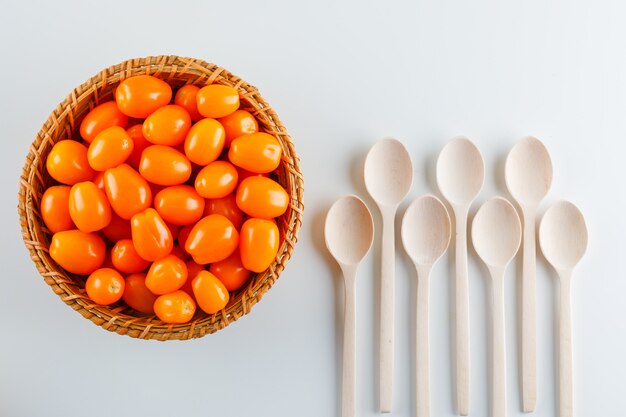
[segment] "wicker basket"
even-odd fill
[[[174,56],[157,56],[129,60],[105,69],[72,91],[49,116],[30,147],[20,180],[18,209],[24,242],[38,270],[46,282],[63,301],[86,318],[107,330],[142,339],[169,340],[197,338],[218,331],[249,312],[252,308],[272,286],[284,268],[294,248],[302,221],[303,207],[303,180],[299,165],[299,160],[290,137],[276,114],[254,87],[220,67],[197,59]],[[79,139],[78,128],[83,117],[95,106],[102,102],[112,100],[115,88],[123,79],[140,74],[150,74],[165,80],[174,88],[187,84],[202,86],[217,83],[234,87],[239,91],[242,107],[255,115],[259,122],[260,129],[277,137],[283,147],[283,157],[278,172],[278,181],[289,193],[291,200],[288,210],[277,222],[281,233],[282,243],[275,261],[265,272],[252,275],[247,284],[233,295],[225,309],[213,315],[207,315],[199,309],[192,321],[183,325],[172,325],[164,323],[154,316],[145,316],[121,304],[102,306],[93,303],[84,292],[84,277],[73,275],[60,268],[49,256],[48,249],[51,235],[41,220],[39,205],[43,191],[54,182],[45,169],[45,161],[54,143],[67,138]]]

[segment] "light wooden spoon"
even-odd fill
[[[374,228],[371,213],[362,200],[355,196],[349,195],[341,198],[332,205],[327,215],[325,225],[325,239],[327,247],[340,266],[344,276],[345,292],[342,385],[342,417],[355,417],[355,351],[356,345],[355,332],[356,310],[356,285],[355,281],[358,265],[367,254],[373,242]]]
[[[586,251],[588,239],[588,233],[583,215],[575,205],[566,201],[554,203],[546,212],[540,224],[539,233],[539,240],[542,251],[549,263],[554,267],[558,274],[560,283],[559,300],[559,408],[561,417],[571,417],[573,413],[572,347],[571,298],[571,283],[572,271]]]
[[[371,149],[366,158],[364,170],[365,185],[369,193],[377,204],[382,216],[383,224],[382,228],[380,308],[380,368],[379,375],[380,401],[379,406],[382,413],[391,413],[393,398],[394,335],[395,249],[394,225],[397,207],[407,194],[412,184],[412,165],[410,156],[405,147],[398,140],[389,138],[377,142]]]
[[[427,195],[415,199],[407,209],[403,217],[401,233],[403,244],[407,253],[414,263],[418,280],[415,312],[416,316],[416,332],[415,336],[416,356],[416,409],[418,417],[430,417],[430,382],[429,359],[429,286],[430,272],[435,262],[444,254],[448,247],[451,233],[450,219],[447,210],[440,200],[433,196]]]
[[[521,240],[521,223],[515,208],[505,198],[495,197],[484,203],[478,211],[473,221],[472,228],[472,239],[476,252],[487,265],[492,279],[492,303],[492,395],[491,399],[492,409],[491,417],[506,417],[506,358],[505,335],[504,296],[504,277],[505,269],[518,251]]]
[[[455,311],[455,320],[456,390],[458,411],[460,415],[468,415],[469,409],[469,359],[470,355],[469,340],[469,298],[467,264],[467,217],[470,206],[482,188],[484,180],[484,162],[479,150],[470,140],[464,137],[458,137],[449,142],[440,153],[437,163],[437,181],[440,191],[452,206],[456,223],[456,229],[455,244],[456,248]]]
[[[537,139],[529,136],[522,139],[512,148],[507,157],[505,165],[505,177],[507,188],[522,210],[523,220],[523,246],[522,291],[521,295],[522,303],[522,312],[521,316],[522,330],[521,336],[522,344],[521,352],[522,384],[522,407],[524,412],[531,412],[535,409],[537,393],[536,368],[536,268],[535,223],[537,207],[549,191],[552,180],[552,163],[548,152],[543,143]]]

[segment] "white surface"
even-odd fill
[[[434,184],[434,162],[443,145],[456,134],[468,135],[481,148],[487,166],[485,186],[470,213],[492,195],[507,195],[503,177],[504,157],[517,139],[532,134],[544,141],[554,161],[554,184],[539,212],[558,199],[572,199],[586,215],[590,239],[588,252],[575,272],[573,281],[574,387],[576,416],[622,417],[625,364],[626,269],[624,261],[626,150],[626,47],[625,2],[616,1],[501,1],[285,2],[190,2],[181,7],[169,2],[4,2],[0,14],[0,81],[0,135],[2,258],[0,372],[0,415],[16,417],[40,415],[70,417],[88,415],[272,416],[325,417],[339,414],[341,274],[324,247],[322,232],[325,211],[340,194],[357,193],[369,204],[379,228],[381,219],[365,191],[361,171],[366,152],[375,141],[388,134],[403,140],[414,160],[414,186],[398,213],[398,220],[413,197],[437,190]],[[29,144],[51,110],[74,87],[103,68],[128,58],[163,53],[193,56],[218,63],[258,86],[289,128],[301,156],[306,183],[305,221],[295,255],[279,281],[250,315],[217,334],[189,342],[138,341],[102,330],[59,301],[38,275],[22,244],[15,210],[18,178]],[[432,416],[454,416],[450,288],[452,266],[450,252],[434,267],[431,285]],[[358,416],[377,416],[375,275],[379,269],[379,235],[357,278]],[[396,358],[394,416],[412,416],[412,307],[415,279],[410,262],[397,243],[396,294]],[[488,416],[487,271],[470,248],[469,266],[471,318],[471,416]],[[538,262],[538,397],[536,417],[555,416],[555,274],[541,258]],[[520,416],[516,284],[521,269],[519,256],[505,282],[509,416]]]

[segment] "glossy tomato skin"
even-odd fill
[[[92,181],[96,186],[99,189],[104,192],[106,192],[105,188],[104,177],[104,171],[99,171],[101,172],[97,172]]]
[[[185,262],[174,255],[170,254],[166,256],[152,263],[152,264],[146,276],[145,284],[152,293],[157,295],[161,295],[173,292],[181,288],[187,279],[188,273]]]
[[[224,147],[225,133],[223,126],[216,119],[207,118],[199,121],[189,130],[184,143],[184,151],[186,156],[193,162],[199,165],[204,166],[218,159]]]
[[[102,305],[109,305],[114,303],[121,299],[125,288],[125,280],[116,270],[108,268],[101,268],[90,274],[85,284],[85,288],[88,296],[95,302]]]
[[[244,214],[238,206],[237,206],[235,194],[232,193],[222,198],[206,200],[204,215],[205,216],[212,214],[219,214],[227,218],[234,226],[238,231],[243,223]]]
[[[114,100],[100,104],[93,108],[85,117],[81,123],[80,128],[80,135],[86,142],[91,143],[98,134],[109,127],[116,126],[123,128],[125,128],[128,122],[128,117],[119,110]]]
[[[183,142],[191,126],[191,119],[189,114],[183,107],[175,105],[167,105],[158,109],[148,116],[144,122],[142,129],[144,137],[150,142],[157,145],[175,146]]]
[[[113,210],[111,217],[111,222],[104,228],[100,231],[106,236],[106,238],[112,242],[116,242],[125,239],[131,239],[132,234],[131,233],[130,221],[120,218]]]
[[[89,164],[87,156],[87,147],[76,141],[72,140],[63,140],[56,143],[51,150],[46,161],[46,167],[49,174],[57,181],[63,184],[72,185],[79,182],[90,181],[95,176],[95,172]]]
[[[250,276],[251,272],[244,267],[238,250],[236,250],[227,258],[221,261],[211,264],[209,271],[217,277],[224,285],[228,291],[235,291],[242,287],[246,283]]]
[[[154,304],[154,310],[158,318],[162,321],[169,324],[181,324],[189,322],[194,316],[196,309],[196,304],[192,297],[181,289],[172,293],[162,295],[158,297]]]
[[[279,231],[274,221],[254,218],[250,218],[244,222],[240,234],[240,253],[242,264],[248,270],[259,273],[267,269],[275,259],[278,252],[280,240]]]
[[[109,202],[104,192],[99,189],[93,182],[88,181],[75,184],[71,188],[69,198],[69,210],[72,220],[79,230],[86,232],[94,232],[100,230],[109,225],[112,216]]]
[[[42,219],[50,232],[55,233],[76,228],[70,216],[69,208],[70,186],[52,186],[45,191],[40,202],[40,211]]]
[[[168,146],[158,145],[153,145],[148,147],[143,151],[140,164],[139,171],[144,178],[152,183],[165,186],[169,186],[182,184],[188,180],[191,175],[191,164],[189,160],[186,156],[175,149]]]
[[[120,83],[115,92],[117,106],[122,113],[128,116],[136,118],[145,118],[159,108],[168,104],[172,97],[172,90],[169,84],[155,77],[148,75],[138,75],[126,79]]]
[[[216,214],[205,217],[194,225],[185,243],[185,249],[192,257],[194,261],[200,264],[207,264],[225,259],[237,248],[239,238],[238,233],[234,226],[226,217]]]
[[[152,192],[146,180],[127,164],[122,164],[117,167],[109,169],[105,172],[104,177],[106,194],[114,211],[123,219],[128,220],[134,215],[144,210],[150,206],[152,202]]]
[[[255,117],[247,111],[243,110],[237,110],[226,117],[218,119],[224,128],[225,132],[225,140],[224,147],[229,148],[233,140],[241,136],[258,132],[258,123]]]
[[[208,314],[214,314],[223,309],[227,304],[229,300],[229,295],[228,291],[222,282],[214,275],[208,271],[200,271],[192,281],[192,287],[194,295],[199,307]]]
[[[202,119],[203,117],[199,112],[197,106],[197,94],[200,88],[194,85],[185,85],[176,92],[174,100],[174,104],[183,107],[189,114],[193,122],[196,122]]]
[[[286,212],[289,201],[289,197],[287,193],[281,185],[271,179],[260,176],[253,176],[247,178],[241,182],[237,190],[236,199],[238,207],[245,213],[252,217],[267,219],[271,219],[279,216]]]
[[[157,193],[154,199],[154,206],[164,220],[176,225],[186,225],[195,223],[202,217],[205,205],[205,201],[196,191],[193,187],[186,185],[178,185],[165,188]]]
[[[125,162],[132,152],[134,145],[133,141],[126,131],[122,127],[114,126],[101,131],[93,140],[88,149],[88,161],[90,166],[97,171],[104,171],[107,169],[115,167]]]
[[[133,140],[133,150],[126,162],[135,169],[138,171],[141,159],[141,155],[144,149],[152,145],[150,142],[148,142],[143,134],[143,128],[141,124],[139,124],[128,128],[126,131],[131,139]]]
[[[228,155],[229,159],[233,164],[251,172],[260,173],[268,173],[275,170],[280,164],[282,153],[282,149],[277,139],[273,136],[263,132],[259,132],[252,134],[241,136],[233,140],[230,147]]]
[[[50,256],[63,268],[68,272],[82,275],[86,275],[90,274],[99,268],[104,261],[106,252],[106,246],[102,238],[95,233],[86,233],[76,229],[55,233],[52,237],[49,249]]]
[[[132,308],[144,314],[154,314],[154,304],[157,298],[145,285],[146,274],[142,273],[135,273],[126,277],[125,282],[125,288],[122,297],[123,301]]]
[[[196,97],[198,110],[203,117],[214,118],[220,118],[225,117],[237,110],[239,107],[239,96],[236,89],[223,85],[213,84],[204,87],[199,90]]]
[[[116,242],[116,243],[111,250],[111,262],[118,271],[131,274],[143,271],[150,266],[150,262],[147,261],[140,257],[135,248],[131,239],[123,239]]]
[[[173,247],[173,241],[171,233],[167,226],[156,210],[149,208],[144,211],[134,215],[131,219],[131,223],[132,241],[139,256],[146,260],[153,262],[166,256],[170,253]]]
[[[228,162],[224,161],[214,161],[206,166],[198,172],[194,183],[195,189],[199,195],[205,198],[221,198],[226,196],[233,192],[237,186],[238,180],[238,174],[236,168]]]

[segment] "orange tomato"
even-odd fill
[[[187,279],[188,273],[185,262],[174,255],[170,254],[154,262],[147,273],[145,283],[149,290],[154,294],[161,295],[173,292],[181,288]]]
[[[235,194],[232,193],[222,198],[206,200],[205,208],[203,216],[207,216],[211,214],[219,214],[229,219],[238,231],[242,224],[244,215],[237,205]]]
[[[145,118],[159,108],[169,103],[172,97],[172,90],[169,84],[155,77],[148,75],[138,75],[126,79],[120,83],[115,92],[116,102],[119,109],[125,115],[136,118]]]
[[[190,116],[192,121],[196,122],[202,119],[204,117],[198,112],[197,103],[197,92],[199,91],[199,87],[192,85],[185,85],[176,92],[174,100],[174,104],[182,107],[188,112]]]
[[[268,173],[276,169],[280,163],[282,153],[282,149],[277,139],[273,136],[263,132],[260,132],[238,137],[232,141],[228,155],[230,161],[235,165],[255,173]]]
[[[186,264],[188,272],[188,279],[185,284],[185,287],[187,287],[187,283],[189,283],[189,288],[191,288],[190,284],[192,280],[196,277],[198,273],[205,270],[205,269],[204,265],[199,264],[192,260],[186,262]]]
[[[156,210],[149,208],[144,211],[134,215],[131,219],[131,224],[132,240],[138,254],[144,259],[150,261],[155,261],[164,257],[170,253],[173,247],[173,240],[170,231],[165,223]]]
[[[205,117],[214,118],[221,118],[227,116],[235,111],[239,108],[239,96],[237,90],[228,86],[216,84],[212,84],[201,88],[197,93],[197,105],[199,113]]]
[[[87,156],[87,148],[80,143],[73,140],[63,140],[56,143],[51,150],[46,161],[46,167],[49,174],[57,181],[63,184],[72,185],[79,182],[89,181],[94,177],[95,172],[89,164]]]
[[[117,126],[113,126],[102,131],[94,138],[88,149],[88,161],[91,167],[97,171],[104,171],[107,169],[115,167],[123,163],[131,154],[133,150],[134,142],[125,130],[121,127]]]
[[[104,171],[99,171],[101,172],[97,172],[92,181],[97,187],[99,189],[104,192],[106,192],[105,190],[104,175]]]
[[[94,233],[87,233],[74,229],[55,233],[52,237],[49,249],[49,253],[52,259],[58,263],[62,268],[71,273],[83,275],[90,274],[101,266],[104,261],[106,252],[106,246],[102,238],[98,235]]]
[[[109,305],[114,303],[121,299],[125,289],[125,282],[122,276],[116,270],[108,268],[101,268],[90,274],[85,283],[85,288],[88,296],[95,302],[102,305]]]
[[[186,185],[180,185],[165,188],[157,193],[154,199],[154,206],[164,220],[176,225],[187,225],[197,222],[202,216],[205,205],[205,201],[196,191],[193,187]]]
[[[91,143],[100,132],[112,126],[117,126],[125,128],[128,122],[128,117],[119,110],[114,100],[100,104],[93,108],[85,117],[81,123],[79,131],[81,136],[86,142]]]
[[[237,231],[233,225],[226,217],[216,214],[207,216],[194,225],[185,243],[185,249],[192,257],[194,261],[200,264],[206,264],[219,261],[226,258],[237,248],[239,236]]]
[[[181,324],[189,322],[194,316],[196,308],[196,304],[189,294],[181,290],[171,293],[159,296],[154,303],[154,310],[158,318],[162,321],[169,324]]]
[[[100,230],[107,226],[111,221],[111,207],[104,192],[101,190],[91,181],[77,183],[71,187],[69,198],[69,212],[72,220],[79,230],[86,232],[92,232]]]
[[[131,239],[124,239],[117,241],[111,250],[111,260],[115,268],[119,271],[125,273],[137,273],[142,271],[151,266],[149,262],[140,257],[135,248]]]
[[[265,219],[271,219],[280,216],[286,211],[289,201],[289,196],[282,186],[276,182],[268,178],[260,176],[251,176],[242,181],[237,190],[236,199],[237,205],[242,211],[250,216]]]
[[[134,215],[150,207],[152,200],[152,192],[146,180],[136,172],[133,168],[126,164],[122,164],[117,167],[108,169],[104,175],[105,186],[106,194],[114,211],[122,218],[128,220]]]
[[[215,119],[208,118],[199,121],[189,130],[184,143],[184,151],[186,156],[194,163],[204,166],[216,160],[220,155],[224,147],[225,133],[223,126]]]
[[[125,282],[125,288],[122,297],[123,301],[132,308],[140,312],[147,314],[154,314],[154,304],[157,298],[146,286],[145,283],[146,275],[142,273],[135,273],[126,277]]]
[[[255,117],[247,111],[243,110],[237,110],[229,115],[218,120],[224,128],[225,132],[225,140],[224,147],[228,149],[234,139],[244,135],[258,132],[258,123]]]
[[[116,242],[125,239],[131,239],[131,230],[130,221],[120,218],[113,210],[110,224],[102,229],[102,233],[112,242]]]
[[[144,122],[142,130],[146,139],[153,144],[174,146],[183,142],[191,126],[191,119],[189,114],[183,107],[175,105],[167,105],[158,109],[148,116]]]
[[[168,146],[158,145],[153,145],[148,147],[143,151],[139,168],[139,171],[145,179],[155,184],[167,186],[182,184],[188,180],[191,175],[191,164],[185,155],[174,149]]]
[[[279,231],[274,221],[254,218],[245,221],[241,229],[240,236],[240,253],[242,264],[248,270],[259,273],[264,271],[275,260],[279,247]]]
[[[211,264],[209,271],[217,277],[224,285],[228,291],[236,291],[247,281],[250,276],[251,272],[244,267],[241,258],[239,251],[234,251],[229,257],[221,261]]]
[[[224,161],[214,161],[202,169],[197,175],[195,181],[195,189],[200,196],[207,198],[222,198],[233,192],[237,186],[238,178],[238,173],[234,166],[228,162]]]
[[[42,197],[40,205],[40,211],[42,219],[50,232],[55,233],[76,228],[71,218],[69,210],[69,206],[70,186],[52,186],[45,191]]]
[[[222,282],[214,275],[208,271],[200,271],[192,281],[192,287],[195,298],[200,308],[208,314],[214,314],[224,308],[227,304],[229,300],[229,295],[228,291]]]
[[[141,159],[141,155],[143,151],[146,147],[151,146],[151,143],[147,141],[143,134],[143,128],[141,124],[130,127],[127,129],[127,133],[133,141],[133,150],[129,157],[127,161],[129,165],[138,170]]]

